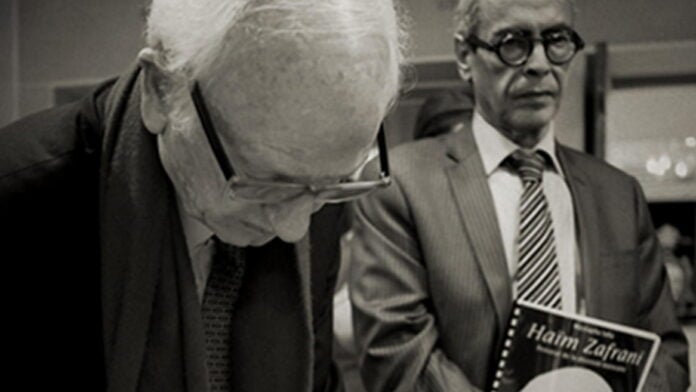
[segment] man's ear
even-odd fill
[[[167,104],[166,93],[172,91],[174,81],[170,72],[164,67],[162,56],[156,49],[148,48],[143,48],[138,55],[138,62],[142,69],[143,77],[141,81],[141,101],[140,105],[141,115],[144,125],[151,133],[156,134],[161,133],[166,127],[168,120],[169,105]]]
[[[471,82],[472,78],[471,73],[471,69],[469,63],[468,56],[470,48],[466,41],[464,36],[460,33],[455,33],[454,38],[454,49],[457,61],[457,66],[458,72],[461,78],[467,82]]]

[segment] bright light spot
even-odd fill
[[[664,166],[664,162],[660,160],[654,158],[650,158],[646,163],[646,170],[651,174],[658,176],[662,176],[665,174],[666,170]]]
[[[678,177],[683,179],[685,178],[689,175],[689,171],[688,167],[686,163],[682,161],[681,161],[676,164],[674,171],[677,176]]]
[[[671,168],[672,164],[671,158],[668,155],[664,154],[660,156],[659,160],[659,164],[663,171],[669,170]]]
[[[685,143],[687,147],[692,148],[696,148],[696,137],[688,137],[685,139]]]

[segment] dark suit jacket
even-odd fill
[[[26,390],[123,391],[207,391],[207,380],[200,309],[172,186],[159,162],[155,138],[144,129],[139,114],[139,73],[136,69],[117,80],[106,83],[81,102],[38,113],[0,130],[0,237],[7,305],[3,309],[10,331],[6,332],[5,357],[11,360],[7,385],[24,385]],[[277,240],[250,251],[250,259],[232,326],[233,385],[236,391],[301,391],[333,389],[337,381],[331,364],[332,296],[339,261],[337,221],[342,211],[333,207],[317,214],[312,226],[313,248],[306,239],[293,246]]]
[[[397,147],[392,153],[393,185],[357,202],[351,278],[356,339],[362,354],[362,376],[369,391],[480,391],[490,380],[494,359],[511,307],[511,281],[507,268],[495,211],[480,156],[469,126],[460,132]],[[657,241],[641,189],[635,180],[595,158],[560,145],[557,152],[574,201],[581,256],[579,294],[585,297],[588,315],[654,331],[662,337],[662,344],[645,391],[685,391],[688,384],[687,345],[676,317]]]

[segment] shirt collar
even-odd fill
[[[486,175],[490,176],[510,154],[521,147],[506,137],[494,127],[490,124],[476,111],[474,111],[472,127],[475,141],[482,159]],[[554,131],[553,123],[550,123],[547,127],[542,138],[533,149],[544,151],[551,159],[553,165],[553,169],[563,177],[563,172],[556,155]]]
[[[187,213],[180,202],[177,196],[177,202],[179,213],[186,242],[189,253],[190,254],[198,247],[204,244],[210,237],[214,235],[213,231],[211,230],[201,222]]]

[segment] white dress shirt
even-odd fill
[[[202,302],[207,280],[211,270],[214,248],[214,244],[212,237],[214,233],[205,225],[185,212],[180,203],[178,203],[178,207],[189,256],[195,281],[199,301]]]
[[[473,118],[473,135],[482,159],[491,192],[503,243],[509,273],[513,281],[513,295],[516,296],[515,278],[518,263],[519,205],[523,189],[522,181],[518,174],[502,164],[509,155],[520,147],[487,123],[479,113],[475,112]],[[553,167],[546,167],[542,175],[543,190],[547,200],[552,218],[561,285],[562,310],[574,313],[578,312],[576,289],[577,268],[579,256],[572,198],[561,167],[556,156],[553,124],[544,131],[542,139],[533,149],[543,151],[551,157]]]

